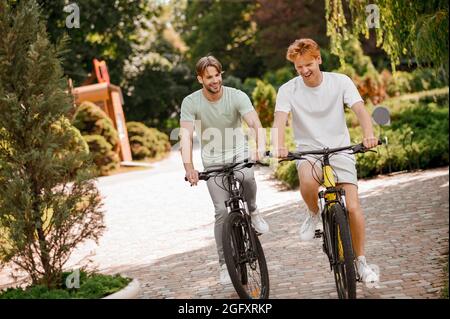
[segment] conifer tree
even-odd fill
[[[101,198],[92,178],[92,165],[88,158],[87,148],[80,135],[67,118],[73,107],[72,97],[67,93],[61,62],[64,44],[52,45],[49,41],[38,4],[33,0],[20,1],[0,0],[0,207],[0,264],[11,263],[29,274],[32,284],[43,284],[50,288],[58,286],[64,265],[77,245],[88,239],[97,241],[104,229]]]

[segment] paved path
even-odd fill
[[[74,254],[69,265],[76,265],[87,256],[92,261],[91,265],[106,273],[121,272],[139,279],[142,287],[141,298],[238,298],[231,286],[222,287],[218,282],[218,265],[213,234],[213,219],[212,204],[204,182],[197,187],[188,187],[183,180],[183,172],[178,153],[174,152],[168,159],[154,165],[153,169],[100,178],[97,185],[105,199],[105,220],[107,229],[98,246],[88,242]],[[448,167],[375,179],[360,182],[360,194],[366,217],[367,237],[366,253],[369,262],[379,267],[381,279],[380,286],[370,289],[358,283],[358,298],[437,298],[444,281],[443,264],[448,255],[448,179]],[[258,187],[257,202],[271,228],[270,233],[263,235],[261,239],[266,255],[271,281],[270,298],[336,298],[334,280],[326,258],[321,249],[321,240],[304,243],[298,241],[298,229],[305,216],[301,213],[304,206],[297,191],[280,191],[275,181],[269,179],[266,170],[256,172]],[[5,269],[0,275],[0,287],[8,283]],[[195,155],[195,162],[199,162],[198,151]]]

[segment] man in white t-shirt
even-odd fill
[[[289,112],[292,114],[292,122],[295,140],[298,149],[303,151],[316,149],[341,147],[350,145],[350,138],[345,119],[344,105],[348,107],[356,114],[363,133],[363,143],[368,149],[377,146],[378,140],[374,135],[371,118],[365,109],[363,100],[351,79],[343,74],[327,72],[322,72],[319,67],[321,63],[320,49],[316,42],[310,39],[299,39],[290,45],[287,52],[287,59],[293,63],[299,75],[281,86],[278,91],[275,110],[274,129],[278,137],[274,139],[274,152],[277,157],[285,157],[287,153],[284,134]],[[350,225],[358,272],[363,282],[374,282],[379,280],[378,276],[368,265],[364,255],[365,225],[363,213],[358,199],[357,176],[354,155],[336,154],[329,159],[336,175],[337,185],[345,189],[346,195],[346,203],[350,218]],[[319,185],[312,173],[313,167],[320,178],[322,174],[321,168],[314,165],[315,159],[311,157],[312,161],[305,160],[297,163],[301,194],[308,208],[307,218],[300,228],[300,240],[311,240],[314,236],[315,230],[320,220],[320,216],[318,204],[318,193]]]

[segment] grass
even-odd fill
[[[41,285],[29,286],[25,288],[9,288],[1,292],[0,293],[0,299],[98,299],[114,293],[126,287],[131,282],[130,278],[123,277],[119,275],[108,275],[88,273],[84,271],[80,271],[79,282],[79,286],[72,288],[66,288],[66,280],[71,273],[67,272],[63,273],[62,279],[59,287],[53,289],[49,289],[45,286]],[[69,283],[77,283],[69,278]]]

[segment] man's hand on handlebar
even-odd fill
[[[199,173],[197,170],[193,169],[190,169],[186,171],[186,173],[185,178],[190,182],[191,186],[196,186],[199,180]]]
[[[379,145],[379,139],[377,137],[373,136],[368,136],[370,137],[364,137],[362,142],[364,146],[366,149],[370,149],[375,147]]]
[[[272,152],[272,156],[276,158],[286,158],[288,155],[288,149],[284,147],[276,149],[275,148]]]

